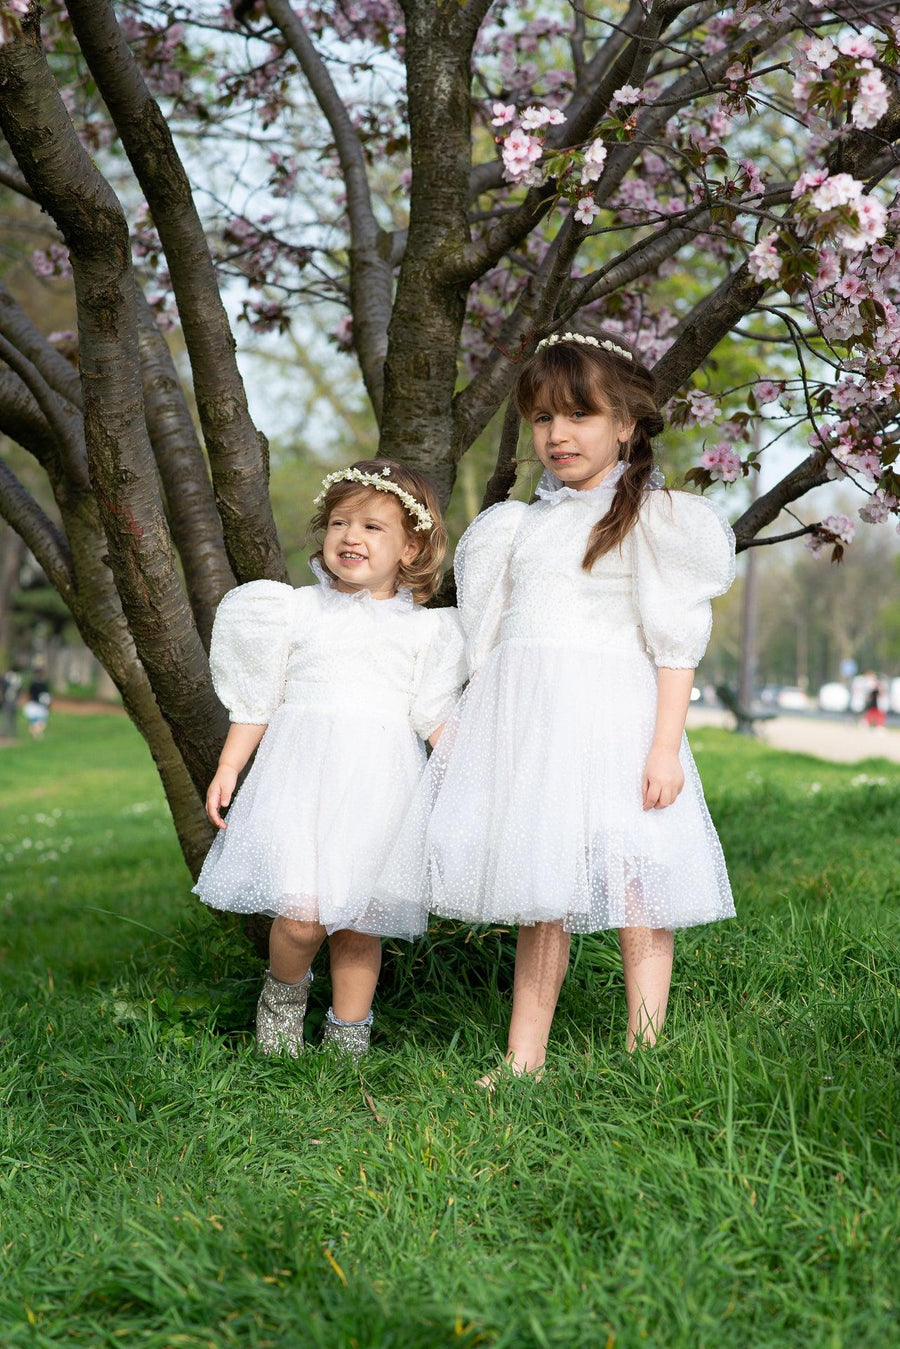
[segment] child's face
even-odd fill
[[[589,490],[598,485],[618,460],[620,452],[619,440],[628,440],[634,426],[624,426],[610,414],[573,409],[565,412],[546,410],[537,406],[530,418],[536,453],[542,464],[567,485],[579,490]]]
[[[375,598],[388,598],[395,593],[399,567],[413,561],[419,546],[408,537],[404,525],[402,504],[389,493],[370,490],[350,497],[330,512],[323,545],[323,558],[339,589],[349,593],[367,588]]]

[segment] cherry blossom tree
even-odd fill
[[[243,307],[244,334],[322,332],[355,358],[384,450],[428,472],[448,500],[463,456],[491,437],[497,461],[484,484],[484,506],[513,487],[519,424],[507,399],[519,366],[546,334],[574,327],[628,337],[652,366],[671,426],[699,451],[686,479],[697,489],[747,479],[776,442],[807,446],[796,467],[734,514],[739,549],[797,537],[838,559],[857,522],[844,514],[810,519],[803,498],[834,476],[856,484],[860,524],[884,527],[899,511],[900,316],[898,19],[895,6],[806,0],[689,0],[524,6],[505,0],[240,0],[0,1],[0,189],[34,203],[34,271],[72,286],[78,335],[45,332],[9,289],[0,290],[0,430],[39,462],[53,491],[55,514],[44,509],[0,459],[0,512],[31,549],[118,686],[160,769],[187,862],[196,871],[210,837],[200,801],[224,730],[205,655],[215,604],[234,582],[287,576],[269,501],[267,441],[251,418],[222,293]],[[179,324],[190,372],[177,369],[164,335]]]

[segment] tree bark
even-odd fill
[[[166,517],[181,561],[188,598],[204,647],[208,652],[214,614],[222,597],[235,583],[224,546],[223,532],[205,460],[169,349],[140,287],[136,285],[136,297],[144,408],[149,434],[162,485]]]
[[[240,582],[259,578],[288,579],[268,497],[268,446],[250,419],[243,382],[235,358],[235,343],[219,293],[214,267],[186,174],[162,112],[150,93],[117,24],[110,0],[67,0],[67,7],[79,45],[103,97],[149,205],[165,252],[191,365],[198,412],[209,457],[216,498],[231,568]]]
[[[377,420],[381,421],[384,385],[384,364],[387,348],[392,296],[391,237],[378,226],[372,204],[365,159],[360,137],[320,55],[288,0],[266,0],[265,9],[296,57],[317,102],[327,120],[333,136],[346,187],[350,242],[350,297],[354,344],[363,378]]]
[[[224,736],[226,717],[211,688],[206,657],[177,576],[171,542],[159,499],[156,472],[144,418],[133,278],[126,221],[117,199],[80,144],[46,64],[36,26],[27,25],[23,37],[0,46],[0,126],[39,203],[54,218],[70,250],[77,299],[85,434],[89,466],[109,547],[109,560],[140,658],[197,790],[204,791],[215,763],[209,737]]]
[[[410,226],[389,333],[380,452],[392,455],[429,474],[444,505],[450,497],[456,468],[446,451],[453,437],[453,401],[459,340],[465,315],[467,284],[462,278],[464,255],[470,241],[467,215],[470,167],[469,95],[471,49],[487,4],[439,3],[435,0],[406,0],[406,58],[412,164]]]

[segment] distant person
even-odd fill
[[[863,715],[863,719],[870,728],[883,728],[886,724],[886,713],[883,706],[882,687],[877,677],[873,673],[871,685],[867,694]]]
[[[326,476],[313,522],[324,542],[311,563],[320,584],[300,588],[261,579],[227,593],[215,617],[210,656],[213,681],[232,722],[206,802],[207,816],[219,829],[194,890],[211,908],[271,915],[270,964],[257,1008],[256,1040],[262,1054],[304,1052],[304,1021],[313,960],[326,939],[330,946],[332,999],[323,1040],[355,1058],[367,1052],[383,936],[411,939],[426,930],[427,906],[374,902],[375,882],[425,765],[425,739],[435,744],[466,675],[463,641],[455,609],[422,607],[439,586],[447,537],[434,490],[421,475],[380,458]],[[238,776],[258,746],[257,760],[224,820],[221,813],[231,802]]]
[[[0,738],[13,739],[17,734],[17,711],[19,694],[22,686],[22,677],[17,671],[10,669],[2,677],[0,681]]]
[[[38,740],[42,738],[49,719],[52,697],[49,686],[45,680],[43,667],[36,666],[28,690],[28,698],[23,710],[32,738]]]

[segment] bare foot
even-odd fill
[[[476,1081],[476,1085],[489,1093],[494,1091],[499,1082],[507,1075],[518,1077],[526,1076],[533,1077],[536,1082],[540,1082],[543,1076],[544,1063],[532,1067],[518,1061],[512,1050],[506,1056],[503,1063],[491,1070]]]

